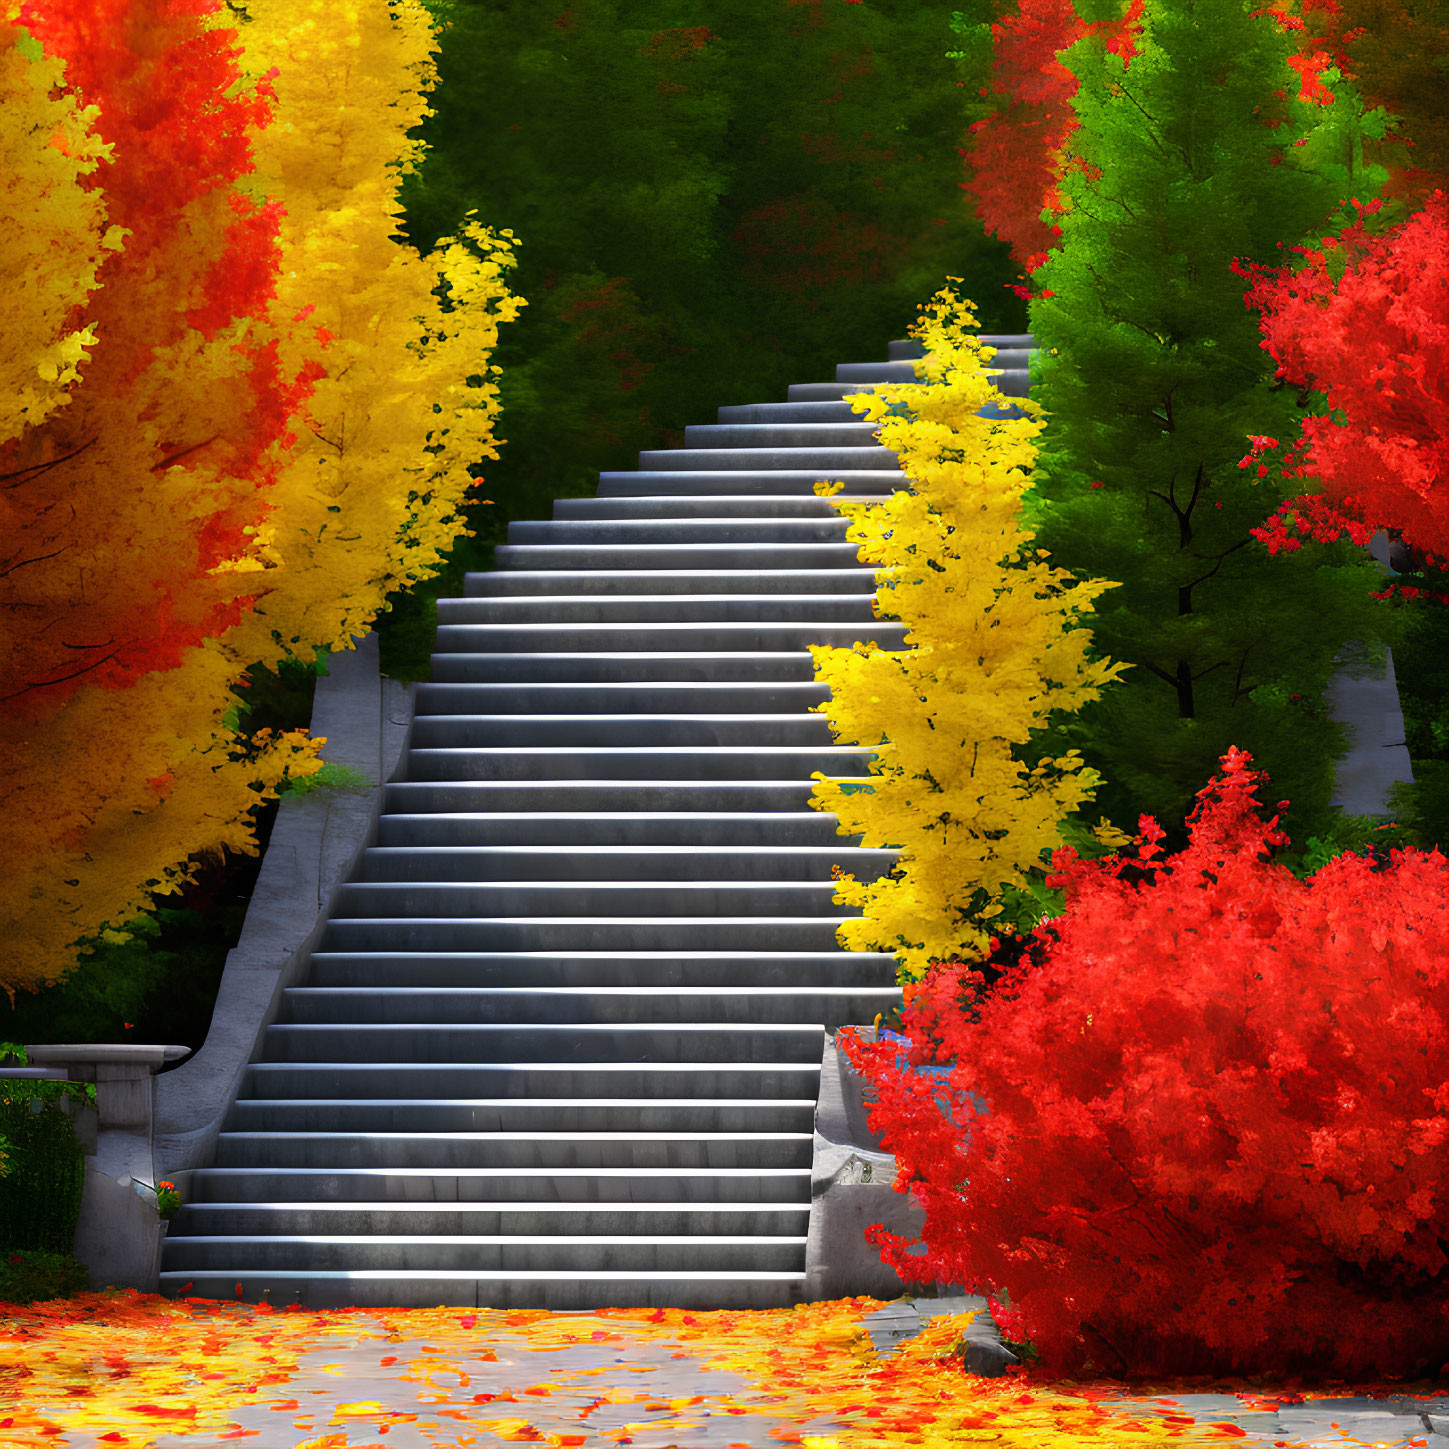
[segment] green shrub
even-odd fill
[[[67,1253],[44,1252],[28,1249],[0,1249],[0,1303],[22,1305],[59,1298],[67,1298],[77,1293],[93,1291],[85,1265]]]
[[[0,1079],[0,1137],[6,1157],[0,1183],[0,1243],[10,1245],[10,1253],[28,1250],[66,1255],[73,1244],[84,1184],[84,1156],[69,1116],[62,1108],[58,1098],[71,1095],[94,1102],[94,1088],[72,1083]],[[0,1050],[14,1046],[3,1042]],[[25,1059],[22,1047],[16,1054]]]

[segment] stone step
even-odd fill
[[[771,621],[650,621],[633,624],[618,622],[515,622],[438,624],[436,661],[443,654],[479,652],[512,653],[543,652],[569,655],[590,651],[619,655],[627,652],[696,653],[726,653],[799,651],[817,645],[849,648],[858,641],[874,641],[882,648],[903,649],[907,626],[902,622],[886,620],[834,623],[783,619]]]
[[[427,749],[516,745],[561,746],[723,746],[747,744],[799,747],[834,743],[824,714],[779,714],[751,715],[556,715],[416,715],[409,742],[413,749]]]
[[[665,595],[553,597],[533,596],[445,599],[438,600],[439,626],[524,622],[535,623],[587,623],[716,622],[773,621],[782,617],[815,623],[862,624],[876,623],[872,592],[856,594],[818,595]]]
[[[164,1242],[159,1292],[168,1297],[187,1295],[221,1300],[305,1305],[309,1309],[448,1306],[576,1311],[625,1303],[650,1308],[666,1306],[697,1310],[782,1308],[803,1301],[806,1272],[677,1271],[587,1271],[567,1269],[497,1272],[424,1270],[314,1271],[167,1271]]]
[[[304,1063],[362,1061],[373,1063],[491,1063],[527,1061],[567,1064],[577,1061],[636,1062],[819,1062],[823,1048],[823,1029],[812,1023],[757,1023],[745,1029],[713,1023],[672,1023],[663,1026],[572,1023],[564,1024],[371,1024],[330,1025],[273,1024],[264,1031],[262,1051],[268,1060]]]
[[[732,1238],[773,1237],[803,1240],[808,1230],[808,1203],[613,1203],[606,1206],[586,1206],[575,1203],[407,1203],[338,1203],[307,1204],[185,1204],[173,1217],[168,1237],[217,1237],[219,1228],[236,1237],[323,1235],[534,1237],[606,1235],[671,1237],[694,1233]]]
[[[799,1167],[739,1168],[562,1167],[515,1170],[504,1175],[484,1168],[288,1168],[214,1167],[192,1171],[192,1202],[225,1203],[412,1202],[543,1202],[587,1204],[622,1202],[683,1202],[709,1204],[724,1202],[810,1202],[810,1166]]]
[[[1036,350],[1035,338],[1032,333],[1000,334],[984,334],[975,334],[979,342],[996,350],[998,359],[1004,350],[1015,349],[1031,352]],[[926,354],[925,344],[916,338],[891,340],[888,345],[888,360],[895,361],[923,358]]]
[[[810,568],[753,567],[715,568],[642,568],[516,569],[464,575],[465,597],[592,595],[598,596],[762,594],[853,594],[875,592],[875,569],[855,563],[848,567]]]
[[[861,880],[871,880],[890,871],[900,854],[898,850],[866,849],[839,844],[832,847],[779,847],[767,850],[755,845],[718,846],[676,845],[671,847],[602,845],[582,853],[574,842],[564,845],[493,845],[464,848],[408,847],[373,847],[365,850],[353,880],[364,882],[396,882],[620,880],[686,881],[719,880],[753,881],[828,880],[835,866]]]
[[[836,930],[845,920],[858,918],[844,913],[828,917],[625,916],[484,918],[333,918],[327,923],[320,944],[322,950],[355,952],[440,951],[686,950],[695,949],[746,951],[773,948],[824,952],[836,944]]]
[[[830,697],[830,685],[813,681],[727,680],[714,678],[691,680],[621,680],[454,683],[419,682],[414,689],[415,715],[444,714],[523,715],[575,713],[583,715],[656,711],[662,714],[715,712],[748,715],[767,713],[803,713]]]
[[[877,436],[881,424],[851,413],[848,419],[812,421],[783,420],[758,423],[722,420],[716,424],[690,425],[684,429],[686,450],[716,451],[741,449],[773,452],[782,449],[853,450],[878,444]]]
[[[408,1132],[431,1131],[555,1132],[616,1130],[625,1133],[670,1131],[733,1132],[759,1130],[766,1121],[775,1131],[813,1132],[816,1103],[813,1099],[712,1101],[691,1097],[672,1099],[523,1099],[507,1097],[471,1100],[238,1099],[224,1122],[226,1131],[336,1132],[359,1131]]]
[[[645,880],[536,880],[420,883],[406,881],[346,882],[338,887],[334,908],[339,919],[418,917],[422,918],[651,916],[738,917],[836,914],[834,880],[770,882],[743,880],[693,880],[656,882]]]
[[[680,779],[717,780],[809,778],[815,770],[830,776],[866,776],[876,752],[826,744],[804,747],[781,745],[750,744],[703,747],[650,745],[595,748],[556,746],[417,747],[408,751],[407,780],[414,782],[462,781],[466,782],[579,780],[598,782],[619,780]]]
[[[623,806],[644,811],[725,811],[731,809],[754,814],[772,810],[804,811],[815,785],[809,778],[802,780],[559,781],[438,783],[421,781],[390,783],[384,789],[384,812],[411,814],[516,811],[602,811]]]
[[[751,544],[794,547],[805,544],[840,544],[845,542],[850,520],[838,514],[829,517],[597,518],[567,518],[562,520],[513,522],[508,525],[509,545],[568,546],[595,544],[619,547],[626,545],[710,545]]]
[[[433,987],[410,983],[361,987],[286,987],[279,1022],[286,1024],[496,1024],[513,1023],[555,1025],[572,1023],[657,1025],[676,1021],[747,1027],[752,1021],[791,1022],[853,1023],[870,1020],[900,1003],[900,993],[894,984],[882,987],[722,985],[668,986],[541,986],[537,985]]]
[[[708,650],[666,649],[619,651],[594,650],[581,652],[433,653],[433,684],[461,684],[499,682],[562,683],[586,687],[595,683],[664,682],[679,684],[699,682],[728,683],[813,683],[814,660],[806,647],[771,650]]]
[[[215,1167],[370,1168],[487,1169],[505,1173],[520,1169],[622,1167],[757,1168],[809,1166],[812,1153],[813,1131],[805,1132],[766,1131],[711,1134],[698,1131],[627,1134],[621,1131],[581,1132],[351,1132],[222,1132],[217,1136]]]
[[[838,496],[850,498],[880,496],[908,486],[906,476],[897,464],[842,468],[836,467],[816,468],[806,459],[801,465],[782,468],[740,467],[720,469],[658,468],[647,471],[601,471],[597,497],[601,499],[659,496],[674,498],[689,496],[709,497],[746,494],[767,497],[790,497],[815,498],[812,487],[816,481],[841,481],[844,485]]]
[[[642,571],[687,567],[692,570],[838,570],[862,566],[857,544],[846,542],[804,542],[666,543],[499,544],[494,547],[494,562],[499,570],[540,571],[628,571],[636,581]]]
[[[762,849],[806,845],[859,844],[859,837],[838,835],[837,816],[807,809],[784,811],[684,811],[510,812],[390,813],[380,816],[378,838],[380,846],[468,846],[517,844],[550,845],[757,845]]]
[[[621,1235],[495,1237],[468,1235],[419,1236],[201,1237],[181,1235],[165,1241],[167,1271],[218,1270],[233,1263],[239,1271],[377,1271],[450,1269],[455,1271],[588,1270],[687,1272],[696,1269],[729,1272],[738,1270],[801,1271],[805,1265],[805,1237],[721,1237],[701,1235],[667,1238]]]
[[[765,425],[776,427],[799,425],[843,426],[863,423],[873,430],[879,430],[885,418],[893,416],[909,417],[910,411],[905,403],[896,403],[875,422],[852,408],[848,399],[869,388],[853,388],[847,384],[791,384],[788,401],[781,403],[756,403],[718,408],[718,426]],[[992,378],[998,392],[1009,397],[1028,396],[1029,377],[1025,368],[997,371]],[[824,392],[798,397],[796,391],[802,388],[821,388]],[[745,438],[738,445],[747,447],[764,445]],[[690,429],[686,427],[686,446],[696,446],[689,438]],[[979,415],[994,415],[990,407],[981,409]],[[708,439],[700,439],[699,446],[709,445]],[[715,446],[726,445],[721,439]]]
[[[699,470],[715,472],[765,472],[817,470],[816,477],[833,477],[831,470],[899,470],[902,462],[894,451],[878,444],[861,443],[850,446],[699,447],[676,449],[646,450],[639,453],[639,471],[673,472]],[[878,425],[866,424],[864,436],[869,439]]]
[[[404,984],[426,987],[518,986],[588,988],[756,988],[896,990],[896,961],[892,953],[842,952],[838,947],[818,952],[789,952],[767,949],[754,952],[696,951],[403,953],[313,952],[307,981],[311,987],[390,987]],[[874,1010],[859,1020],[873,1020]]]
[[[361,1101],[396,1098],[518,1095],[527,1098],[548,1097],[567,1100],[619,1097],[770,1099],[818,1096],[820,1062],[620,1062],[583,1059],[569,1063],[527,1061],[436,1064],[425,1062],[251,1062],[244,1071],[240,1095],[275,1100],[344,1096]]]
[[[635,496],[556,499],[553,509],[553,520],[674,519],[829,519],[841,516],[828,498],[812,496],[782,496],[745,493],[738,495],[659,496],[643,498]],[[851,503],[883,503],[890,495],[889,491],[870,495],[849,495]]]

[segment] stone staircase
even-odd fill
[[[896,458],[842,399],[880,382],[913,381],[920,343],[895,341],[887,363],[840,365],[835,383],[791,385],[786,403],[720,407],[716,425],[686,428],[685,449],[641,453],[639,471],[602,474],[598,497],[557,501],[552,522],[512,523],[492,573],[468,575],[465,598],[441,601],[432,683],[420,684],[406,763],[386,789],[377,843],[339,896],[304,986],[291,988],[221,1129],[214,1164],[197,1170],[163,1247],[160,1292],[309,1306],[766,1307],[801,1301],[805,1290],[814,1118],[825,1032],[870,1020],[897,1000],[893,957],[839,949],[832,866],[866,880],[889,870],[897,852],[862,849],[809,804],[812,771],[865,776],[871,752],[831,744],[808,644],[900,646],[905,626],[873,618],[874,578],[814,480],[841,477],[851,497],[880,497],[905,484]],[[1028,337],[990,338],[1003,392],[1025,396]]]

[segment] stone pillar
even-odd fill
[[[115,1286],[157,1292],[163,1224],[154,1198],[153,1133],[155,1074],[167,1062],[179,1061],[190,1053],[190,1047],[128,1044],[61,1044],[27,1045],[27,1060],[39,1067],[61,1068],[70,1081],[95,1083],[97,1104],[76,1114],[75,1129],[85,1155],[85,1181],[72,1254],[87,1268],[93,1289]]]

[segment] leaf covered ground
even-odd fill
[[[323,1310],[156,1296],[115,1290],[22,1307],[0,1304],[0,1445],[168,1449],[251,1440],[260,1449],[431,1449],[516,1443],[649,1449],[734,1449],[793,1444],[812,1449],[876,1445],[934,1449],[965,1444],[1078,1446],[1239,1442],[1245,1432],[1226,1418],[1211,1423],[1166,1407],[1137,1418],[1099,1407],[1101,1400],[1124,1397],[1121,1383],[1054,1382],[1039,1370],[1016,1369],[996,1380],[970,1376],[951,1352],[968,1318],[941,1316],[889,1353],[876,1353],[864,1320],[883,1305],[872,1299],[849,1299],[770,1311],[595,1310],[584,1313],[452,1308]],[[1214,1383],[1252,1406],[1275,1407],[1285,1393]],[[1180,1384],[1131,1389],[1143,1407]],[[1373,1443],[1335,1434],[1335,1444]]]

